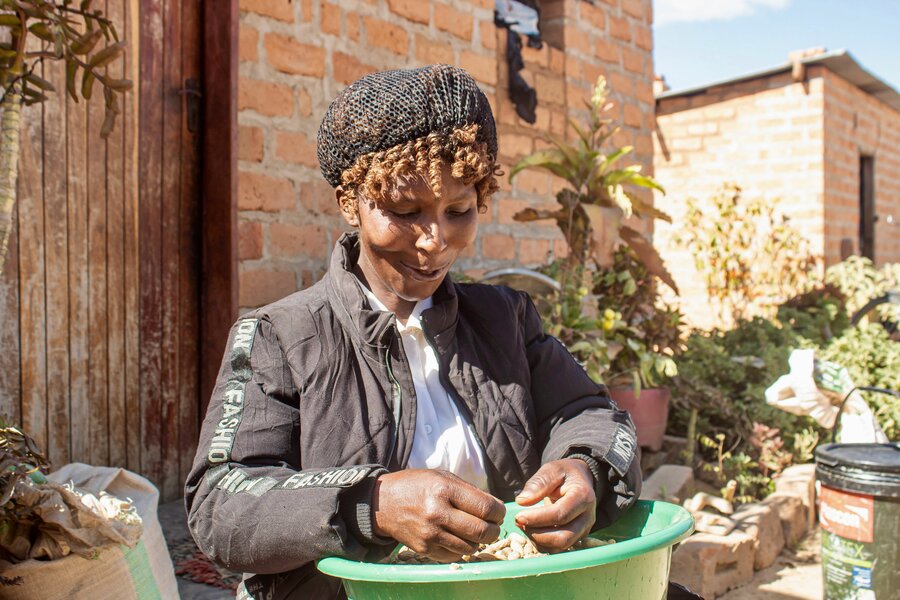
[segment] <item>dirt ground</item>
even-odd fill
[[[784,549],[772,566],[756,573],[751,582],[720,597],[720,600],[821,600],[823,596],[823,589],[820,552],[819,532],[817,527],[800,541],[795,549]]]

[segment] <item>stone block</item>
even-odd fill
[[[815,527],[817,519],[816,514],[815,463],[790,466],[775,479],[776,492],[785,492],[799,496],[807,510],[807,526],[810,530]]]
[[[775,492],[763,500],[762,504],[773,508],[780,519],[786,545],[791,546],[798,542],[806,532],[808,528],[807,510],[799,496],[785,492]]]
[[[693,471],[690,467],[679,465],[667,464],[659,467],[643,482],[641,495],[641,499],[666,499],[674,497],[680,500],[689,496],[693,493],[694,481]]]
[[[785,544],[784,532],[777,511],[771,506],[755,503],[743,506],[731,517],[737,524],[737,528],[750,536],[754,539],[754,569],[761,570],[773,564]]]
[[[702,533],[693,535],[680,544],[673,553],[670,574],[672,580],[693,590],[707,600],[711,600],[731,589],[745,584],[753,578],[754,568],[754,538],[741,531],[736,530],[726,536],[720,536]]]

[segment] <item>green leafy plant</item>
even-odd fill
[[[789,224],[787,217],[776,214],[774,202],[767,202],[760,198],[744,198],[740,187],[735,184],[727,184],[707,203],[701,203],[694,199],[688,200],[685,224],[674,240],[692,253],[696,269],[704,279],[708,295],[713,303],[723,324],[734,324],[755,314],[769,315],[774,307],[805,287],[815,274],[817,260],[810,255],[807,241]]]
[[[834,287],[846,297],[847,309],[851,315],[872,300],[892,290],[900,290],[900,263],[888,263],[877,269],[869,258],[858,256],[852,256],[828,268],[825,274],[825,283]],[[885,321],[900,322],[900,304],[885,304],[875,309],[875,315]]]
[[[565,180],[569,186],[555,195],[561,208],[554,210],[525,209],[513,216],[517,221],[526,222],[542,219],[555,219],[569,246],[570,263],[583,264],[590,259],[600,266],[610,266],[614,249],[621,241],[630,246],[647,269],[677,291],[675,283],[652,244],[638,231],[625,223],[629,217],[656,218],[671,222],[671,218],[634,192],[639,188],[654,189],[664,193],[663,187],[652,178],[641,173],[642,167],[636,164],[621,166],[624,159],[634,149],[630,146],[614,149],[604,149],[618,128],[608,114],[614,105],[608,101],[608,91],[605,78],[599,77],[588,106],[590,119],[586,130],[570,119],[570,124],[579,139],[571,144],[552,136],[548,137],[552,147],[538,151],[524,158],[511,169],[510,181],[523,169],[540,169],[548,171]]]
[[[21,107],[42,102],[48,99],[47,94],[56,91],[54,85],[42,77],[40,66],[46,61],[64,61],[66,66],[66,91],[77,103],[79,96],[90,101],[96,83],[102,87],[107,112],[100,133],[105,138],[111,133],[120,110],[118,96],[132,89],[132,81],[118,79],[109,74],[107,67],[124,55],[126,44],[120,40],[114,25],[100,10],[91,8],[92,0],[54,2],[45,0],[0,0],[0,130],[2,141],[0,148],[0,273],[3,272],[13,209],[15,204],[19,149]]]

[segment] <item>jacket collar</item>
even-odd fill
[[[393,313],[371,309],[353,271],[359,257],[360,248],[357,231],[344,233],[335,245],[326,279],[336,316],[343,327],[359,342],[376,347],[388,347],[395,334]],[[433,306],[422,314],[422,319],[425,331],[432,337],[439,352],[443,353],[453,341],[458,315],[458,299],[455,287],[448,275],[433,295]]]

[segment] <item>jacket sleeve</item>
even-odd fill
[[[378,464],[301,471],[299,391],[295,388],[291,372],[272,324],[263,318],[241,318],[231,330],[226,353],[200,433],[198,449],[184,492],[190,530],[200,549],[219,564],[236,571],[263,574],[285,572],[327,555],[363,557],[369,544],[378,542],[371,532],[370,501],[375,478],[385,471]]]
[[[613,522],[639,498],[641,485],[640,457],[634,425],[627,411],[619,410],[608,394],[605,387],[594,382],[557,338],[544,334],[540,316],[527,294],[522,294],[520,313],[527,356],[531,374],[531,385],[542,463],[572,456],[594,459],[586,460],[594,475],[598,504],[595,528],[603,527]]]

